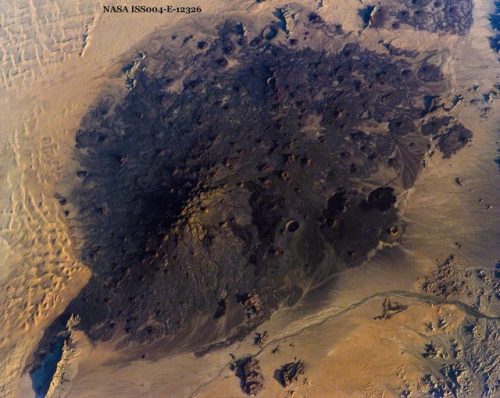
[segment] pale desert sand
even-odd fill
[[[425,344],[434,336],[458,336],[461,323],[468,315],[454,303],[437,302],[417,293],[421,279],[453,252],[457,258],[454,266],[466,269],[491,269],[500,257],[499,236],[499,173],[495,164],[500,116],[498,102],[491,102],[488,118],[481,118],[479,108],[468,101],[479,94],[467,90],[477,84],[483,92],[499,81],[500,67],[487,41],[491,3],[479,0],[475,5],[474,26],[467,38],[443,37],[429,33],[412,34],[411,29],[383,33],[403,47],[417,50],[442,49],[444,70],[452,77],[449,94],[464,94],[464,100],[451,112],[475,133],[473,143],[450,160],[434,156],[399,206],[408,226],[401,246],[372,257],[371,262],[335,278],[335,290],[315,299],[319,311],[301,307],[279,311],[258,330],[269,330],[269,343],[261,350],[252,344],[252,335],[240,343],[199,358],[186,354],[121,363],[120,358],[155,348],[144,347],[115,350],[112,344],[90,344],[82,333],[75,332],[71,349],[60,372],[67,381],[48,390],[51,396],[88,397],[185,397],[241,397],[239,382],[229,368],[230,354],[258,353],[266,384],[261,396],[286,397],[292,389],[283,389],[273,378],[273,370],[298,356],[306,363],[306,375],[292,388],[298,397],[368,397],[397,396],[403,388],[425,392],[420,376],[429,367],[420,354]],[[35,2],[14,0],[0,4],[2,32],[0,36],[1,74],[1,149],[0,280],[0,397],[33,397],[30,376],[24,369],[45,328],[88,281],[90,271],[78,261],[55,193],[68,184],[67,177],[75,167],[71,155],[75,131],[82,116],[119,66],[121,56],[158,28],[178,24],[179,17],[151,15],[103,15],[98,2],[80,0]],[[252,1],[225,3],[213,1],[204,3],[205,13],[269,15],[280,2],[275,1],[257,5]],[[359,19],[349,11],[360,7],[355,0],[325,2],[321,12],[327,20],[341,21],[347,30],[357,30]],[[375,320],[386,296],[410,307],[388,320]],[[376,45],[379,35],[365,30],[359,40],[368,47]],[[429,332],[424,325],[437,322],[444,318],[446,326]],[[484,314],[498,319],[499,307],[484,307]],[[462,187],[454,183],[457,175],[463,179]],[[279,353],[270,353],[279,344]]]

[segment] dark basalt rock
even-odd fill
[[[395,315],[406,310],[409,307],[406,305],[404,305],[397,302],[393,302],[390,298],[385,298],[383,303],[382,306],[382,313],[379,315],[374,317],[374,320],[386,320],[391,318]]]
[[[369,25],[372,14],[375,8],[375,6],[367,5],[369,6],[367,6],[363,8],[358,11],[358,14],[361,18],[363,22],[363,26],[366,28]]]
[[[490,24],[494,34],[489,39],[490,45],[493,50],[498,54],[500,51],[500,1],[496,0],[495,5],[494,11],[490,14],[489,21],[490,19]]]
[[[281,387],[286,387],[290,385],[294,382],[297,381],[299,376],[305,374],[305,368],[304,363],[301,359],[285,364],[279,369],[275,370],[275,379],[283,386]]]
[[[415,130],[415,125],[412,118],[409,115],[401,114],[390,120],[389,125],[389,129],[392,134],[396,136],[401,136],[406,135],[410,133]]]
[[[175,51],[163,46],[145,50],[133,87],[123,98],[110,101],[105,95],[83,119],[76,136],[75,149],[82,173],[78,188],[64,198],[76,210],[71,221],[81,260],[93,270],[92,279],[61,316],[76,314],[81,318],[80,327],[92,340],[107,339],[117,333],[126,334],[131,341],[146,342],[165,336],[186,337],[182,347],[195,350],[204,345],[203,353],[244,337],[282,304],[294,305],[308,287],[321,283],[327,275],[362,263],[399,219],[394,204],[397,190],[411,186],[420,168],[427,138],[414,126],[421,125],[421,108],[414,98],[424,94],[423,82],[442,78],[439,71],[386,56],[360,48],[356,43],[347,44],[339,54],[274,44],[279,40],[247,32],[240,22],[224,22],[217,38],[195,37]],[[440,148],[446,156],[454,152],[470,137],[470,131],[454,125],[441,139]],[[389,187],[383,180],[378,188],[371,185],[390,168],[390,175],[398,174]],[[309,132],[309,117],[319,115],[319,134]],[[365,120],[380,127],[379,132],[364,132]],[[40,346],[50,342],[57,330],[56,321]],[[205,331],[194,340],[193,328]],[[336,253],[324,262],[326,250]],[[175,82],[180,92],[170,91]],[[320,25],[314,17],[308,24]],[[370,190],[364,185],[370,179]]]
[[[243,392],[248,395],[254,396],[258,394],[263,388],[264,377],[263,378],[258,360],[250,356],[248,356],[237,360],[230,366],[237,376],[240,380],[240,385]]]
[[[324,22],[324,20],[317,14],[318,13],[312,12],[308,14],[308,21],[313,24],[323,24]]]
[[[327,201],[327,206],[323,213],[324,214],[325,222],[330,226],[332,226],[334,222],[343,211],[346,205],[347,199],[346,194],[344,189],[340,189]]]
[[[432,64],[426,62],[421,65],[421,66],[418,71],[418,77],[425,82],[433,82],[438,81],[442,79],[442,75],[440,69],[436,66]]]
[[[278,29],[276,26],[272,25],[270,25],[263,30],[262,34],[263,38],[267,40],[271,40],[275,38],[276,37],[278,33]]]
[[[241,304],[244,309],[247,319],[252,320],[258,317],[262,312],[262,303],[258,295],[254,293],[246,293],[244,294],[237,294],[236,297],[239,304]]]
[[[364,206],[368,208],[375,208],[382,212],[384,212],[390,209],[396,201],[396,197],[394,195],[394,189],[390,187],[384,187],[382,188],[378,188],[370,193],[366,202],[364,202]]]
[[[472,132],[463,126],[461,125],[455,125],[448,129],[441,137],[439,141],[439,148],[443,154],[444,158],[448,158],[466,145],[471,141],[472,137]]]
[[[435,136],[441,133],[443,129],[447,127],[450,123],[452,119],[450,116],[445,116],[441,117],[433,117],[429,119],[426,123],[421,126],[421,130],[422,134],[427,136],[430,135]]]
[[[215,320],[225,315],[227,306],[226,304],[226,300],[221,298],[217,305],[217,308],[213,316]]]
[[[354,195],[349,202],[348,208],[340,215],[336,218],[334,226],[330,227],[331,222],[326,222],[320,226],[320,230],[323,237],[334,249],[339,258],[348,266],[355,266],[366,259],[366,255],[371,248],[376,247],[379,241],[385,235],[384,231],[396,222],[397,216],[395,209],[392,206],[395,201],[392,188],[380,188],[372,192],[367,200],[358,195]],[[355,221],[362,220],[362,222]]]
[[[395,46],[390,43],[383,43],[384,47],[388,50],[389,54],[395,56],[402,56],[410,58],[415,58],[418,56],[418,52],[412,50],[401,48]]]
[[[269,336],[267,331],[262,331],[264,332],[259,332],[255,334],[254,339],[254,345],[256,345],[262,348],[266,342]]]
[[[375,28],[378,29],[384,27],[388,20],[387,10],[385,7],[379,6],[372,15],[370,19],[370,23],[369,24],[371,28]]]
[[[469,31],[473,21],[472,16],[473,4],[472,0],[395,0],[378,7],[373,13],[374,7],[369,5],[359,12],[365,27],[379,28],[383,27],[395,29],[399,29],[403,25],[408,25],[416,29],[442,34],[455,34],[464,35]]]
[[[33,389],[35,393],[36,397],[45,397],[48,391],[58,363],[62,357],[66,336],[58,335],[48,349],[48,351],[39,356],[37,366],[30,371],[30,375],[32,382]]]

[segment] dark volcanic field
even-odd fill
[[[417,30],[423,30],[440,34],[452,34],[465,35],[469,30],[473,21],[473,4],[472,0],[397,0],[369,5],[360,11],[360,15],[363,19],[365,27],[378,28],[387,28],[398,29],[403,25],[410,26]]]
[[[118,100],[106,95],[85,117],[76,136],[76,150],[80,163],[79,188],[60,203],[73,209],[69,219],[79,239],[83,239],[80,259],[94,271],[89,283],[47,332],[39,351],[42,356],[71,313],[81,316],[80,326],[92,340],[109,339],[114,333],[125,333],[131,341],[146,342],[164,336],[184,335],[181,346],[198,350],[210,342],[242,338],[281,305],[293,305],[308,290],[333,273],[362,263],[381,241],[395,242],[404,231],[395,206],[397,193],[413,185],[426,153],[435,147],[448,157],[470,140],[471,132],[442,114],[439,97],[444,86],[439,68],[413,52],[388,55],[372,52],[351,43],[335,54],[281,44],[275,39],[279,28],[273,25],[252,38],[241,23],[228,21],[220,27],[217,39],[201,40],[191,37],[164,38],[164,45],[135,57],[122,71],[127,77],[128,95]],[[173,41],[185,43],[176,51],[169,50]],[[194,328],[199,332],[191,338],[187,337]]]

